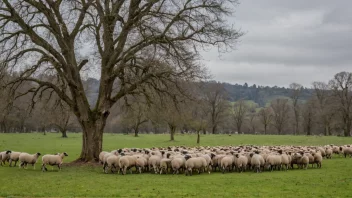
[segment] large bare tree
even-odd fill
[[[289,118],[289,112],[290,108],[289,104],[288,99],[275,99],[275,100],[271,102],[271,107],[273,111],[273,124],[276,129],[277,129],[278,133],[278,134],[282,134],[283,131],[286,126],[287,122]]]
[[[339,109],[341,113],[344,127],[344,136],[350,136],[351,129],[352,125],[352,73],[348,72],[340,72],[340,73],[335,74],[334,79],[330,80],[329,85],[331,88],[335,97],[336,97],[339,105]]]
[[[32,93],[35,99],[43,90],[50,90],[67,103],[77,118],[83,130],[83,140],[82,149],[79,160],[86,161],[97,160],[102,147],[102,136],[110,108],[121,99],[129,95],[140,94],[149,97],[144,93],[145,88],[153,89],[161,93],[167,93],[170,86],[176,86],[180,80],[190,80],[200,77],[199,72],[203,69],[194,62],[201,47],[215,46],[222,50],[230,49],[242,33],[236,30],[230,25],[226,23],[226,17],[232,13],[237,0],[182,0],[178,1],[166,0],[50,0],[1,0],[0,5],[0,58],[7,63],[9,69],[15,67],[12,71],[21,71],[17,78],[9,83],[12,89],[23,83],[32,83],[34,88],[29,89],[26,93]],[[88,70],[97,73],[100,79],[99,92],[96,104],[90,106],[82,81]],[[44,79],[39,76],[44,74],[56,76],[55,81]],[[84,55],[81,51],[82,48],[90,49]]]
[[[299,104],[299,98],[301,94],[303,86],[297,83],[291,83],[289,86],[289,87],[291,91],[290,97],[292,101],[294,116],[295,120],[294,127],[294,135],[296,135],[298,134],[299,126],[299,119],[300,115]]]

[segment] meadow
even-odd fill
[[[81,147],[81,134],[68,134],[69,138],[60,138],[60,134],[0,134],[0,152],[7,149],[31,153],[39,152],[43,154],[61,152],[67,152],[69,156],[64,159],[66,164],[60,172],[55,166],[53,171],[41,172],[40,167],[41,159],[38,162],[34,171],[30,165],[27,170],[9,166],[0,167],[0,197],[16,197],[20,196],[33,197],[352,197],[352,159],[334,155],[331,160],[323,159],[322,169],[312,168],[305,170],[297,169],[286,171],[265,172],[258,174],[248,171],[244,173],[228,173],[222,174],[218,172],[207,174],[196,174],[191,177],[187,177],[183,174],[177,175],[157,175],[148,173],[127,175],[105,174],[100,166],[91,165],[77,166],[72,166],[68,163],[78,158]],[[343,137],[296,136],[252,135],[201,135],[201,146],[232,145],[242,145],[246,144],[261,145],[320,145],[333,144],[337,145],[352,144],[352,139]],[[105,134],[103,150],[111,150],[126,147],[135,147],[142,148],[155,146],[160,147],[175,145],[196,146],[196,135],[175,135],[175,142],[168,141],[170,135],[147,135],[141,134],[139,138],[131,135],[123,135]]]

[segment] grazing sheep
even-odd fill
[[[27,168],[27,165],[30,164],[34,167],[32,168],[35,169],[35,164],[36,164],[38,159],[41,154],[41,153],[37,152],[39,153],[36,153],[32,155],[31,155],[27,153],[22,153],[19,155],[19,159],[20,163],[19,168],[23,167]]]
[[[206,168],[207,164],[205,159],[202,157],[198,157],[192,158],[191,156],[187,155],[186,157],[185,155],[186,163],[185,161],[186,176],[190,175],[191,177],[192,175],[192,171],[193,169],[197,169],[198,170],[198,174],[200,174],[201,170]]]
[[[11,151],[9,150],[1,152],[0,153],[0,164],[1,166],[5,165],[6,160],[8,162],[9,162]]]
[[[19,157],[21,153],[22,152],[11,152],[9,162],[10,164],[9,165],[11,168],[13,160],[15,163],[14,167],[15,166],[16,166],[18,159],[19,161]]]
[[[63,158],[69,155],[65,152],[62,153],[58,155],[50,155],[48,154],[43,156],[42,159],[42,168],[41,168],[43,172],[46,171],[47,171],[46,165],[50,165],[53,166],[57,165],[60,171],[61,169],[61,167],[63,162]],[[52,168],[53,170],[53,167]]]

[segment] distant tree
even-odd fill
[[[336,113],[336,108],[338,108],[338,105],[335,109],[336,103],[331,93],[332,92],[329,86],[329,85],[323,82],[313,82],[314,94],[317,99],[317,103],[318,114],[321,119],[323,123],[324,128],[324,132],[325,136],[333,134],[331,132],[331,127],[332,120]]]
[[[210,113],[210,118],[211,128],[212,134],[216,134],[217,132],[218,127],[224,120],[226,116],[226,113],[229,108],[229,104],[227,100],[226,99],[226,90],[225,90],[223,85],[219,83],[210,83],[204,87],[205,102]]]
[[[315,109],[314,100],[311,99],[304,104],[303,109],[303,114],[302,112],[304,122],[303,127],[304,125],[304,130],[307,136],[308,135],[312,135],[312,129],[314,125],[315,112],[314,109]]]
[[[329,81],[329,85],[332,90],[333,93],[336,98],[339,105],[339,109],[341,113],[344,127],[343,126],[344,132],[344,136],[350,136],[352,121],[352,90],[352,73],[348,72],[340,72],[335,75],[333,79]]]
[[[278,133],[278,134],[282,134],[283,130],[286,126],[287,122],[289,118],[289,113],[290,107],[288,101],[288,99],[277,99],[273,101],[272,100],[271,107],[273,111],[273,124],[276,129],[277,129]]]
[[[273,114],[272,109],[271,107],[264,107],[266,108],[262,108],[259,112],[259,117],[260,121],[264,126],[264,134],[267,134],[267,130],[268,126],[272,123],[273,118]]]
[[[299,103],[299,97],[301,96],[302,90],[303,89],[302,85],[301,85],[297,83],[291,83],[289,86],[289,87],[291,91],[290,97],[292,101],[293,107],[294,116],[295,120],[294,131],[294,135],[296,135],[298,134],[299,126],[299,121],[300,113],[299,106],[298,101]]]
[[[234,104],[233,113],[234,122],[236,126],[238,133],[242,133],[242,126],[249,108],[245,101],[243,100],[239,100],[241,101],[238,101]]]
[[[129,127],[133,129],[135,138],[136,137],[138,137],[140,126],[145,123],[149,121],[148,115],[149,109],[149,107],[146,102],[141,99],[131,99],[131,102],[125,107],[126,111],[122,118],[123,119],[125,120],[125,124],[129,125]]]

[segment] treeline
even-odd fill
[[[133,133],[137,136],[141,133],[171,133],[170,139],[174,139],[175,133],[220,134],[278,134],[323,135],[337,135],[350,136],[352,124],[352,73],[342,72],[337,74],[328,82],[313,82],[310,90],[296,83],[292,83],[289,88],[268,87],[239,85],[232,85],[225,83],[213,82],[183,83],[183,89],[185,93],[172,98],[159,95],[155,93],[148,98],[135,96],[127,96],[112,108],[104,132],[115,133]],[[70,109],[51,92],[33,93],[17,98],[12,97],[14,94],[2,88],[0,100],[2,112],[0,120],[0,131],[5,133],[14,132],[39,132],[54,131],[61,132],[65,138],[67,131],[79,132],[81,129]],[[94,95],[99,82],[89,78],[86,82],[86,91],[90,98],[90,103],[95,104]],[[285,96],[265,102],[266,106],[258,102],[263,96],[252,96],[256,92],[266,94],[268,98],[273,94]],[[20,88],[16,91],[28,90],[28,87]],[[247,102],[249,99],[258,103]]]
[[[237,101],[242,99],[247,100],[251,100],[258,104],[259,104],[260,107],[264,107],[267,103],[271,101],[272,98],[277,97],[290,97],[291,93],[291,89],[289,88],[275,86],[271,87],[267,86],[258,86],[254,84],[250,86],[246,83],[242,85],[238,84],[233,85],[228,83],[223,83],[224,87],[228,94],[228,100],[231,101]],[[314,90],[309,88],[304,87],[301,91],[300,98],[302,100],[308,100],[313,94]]]

